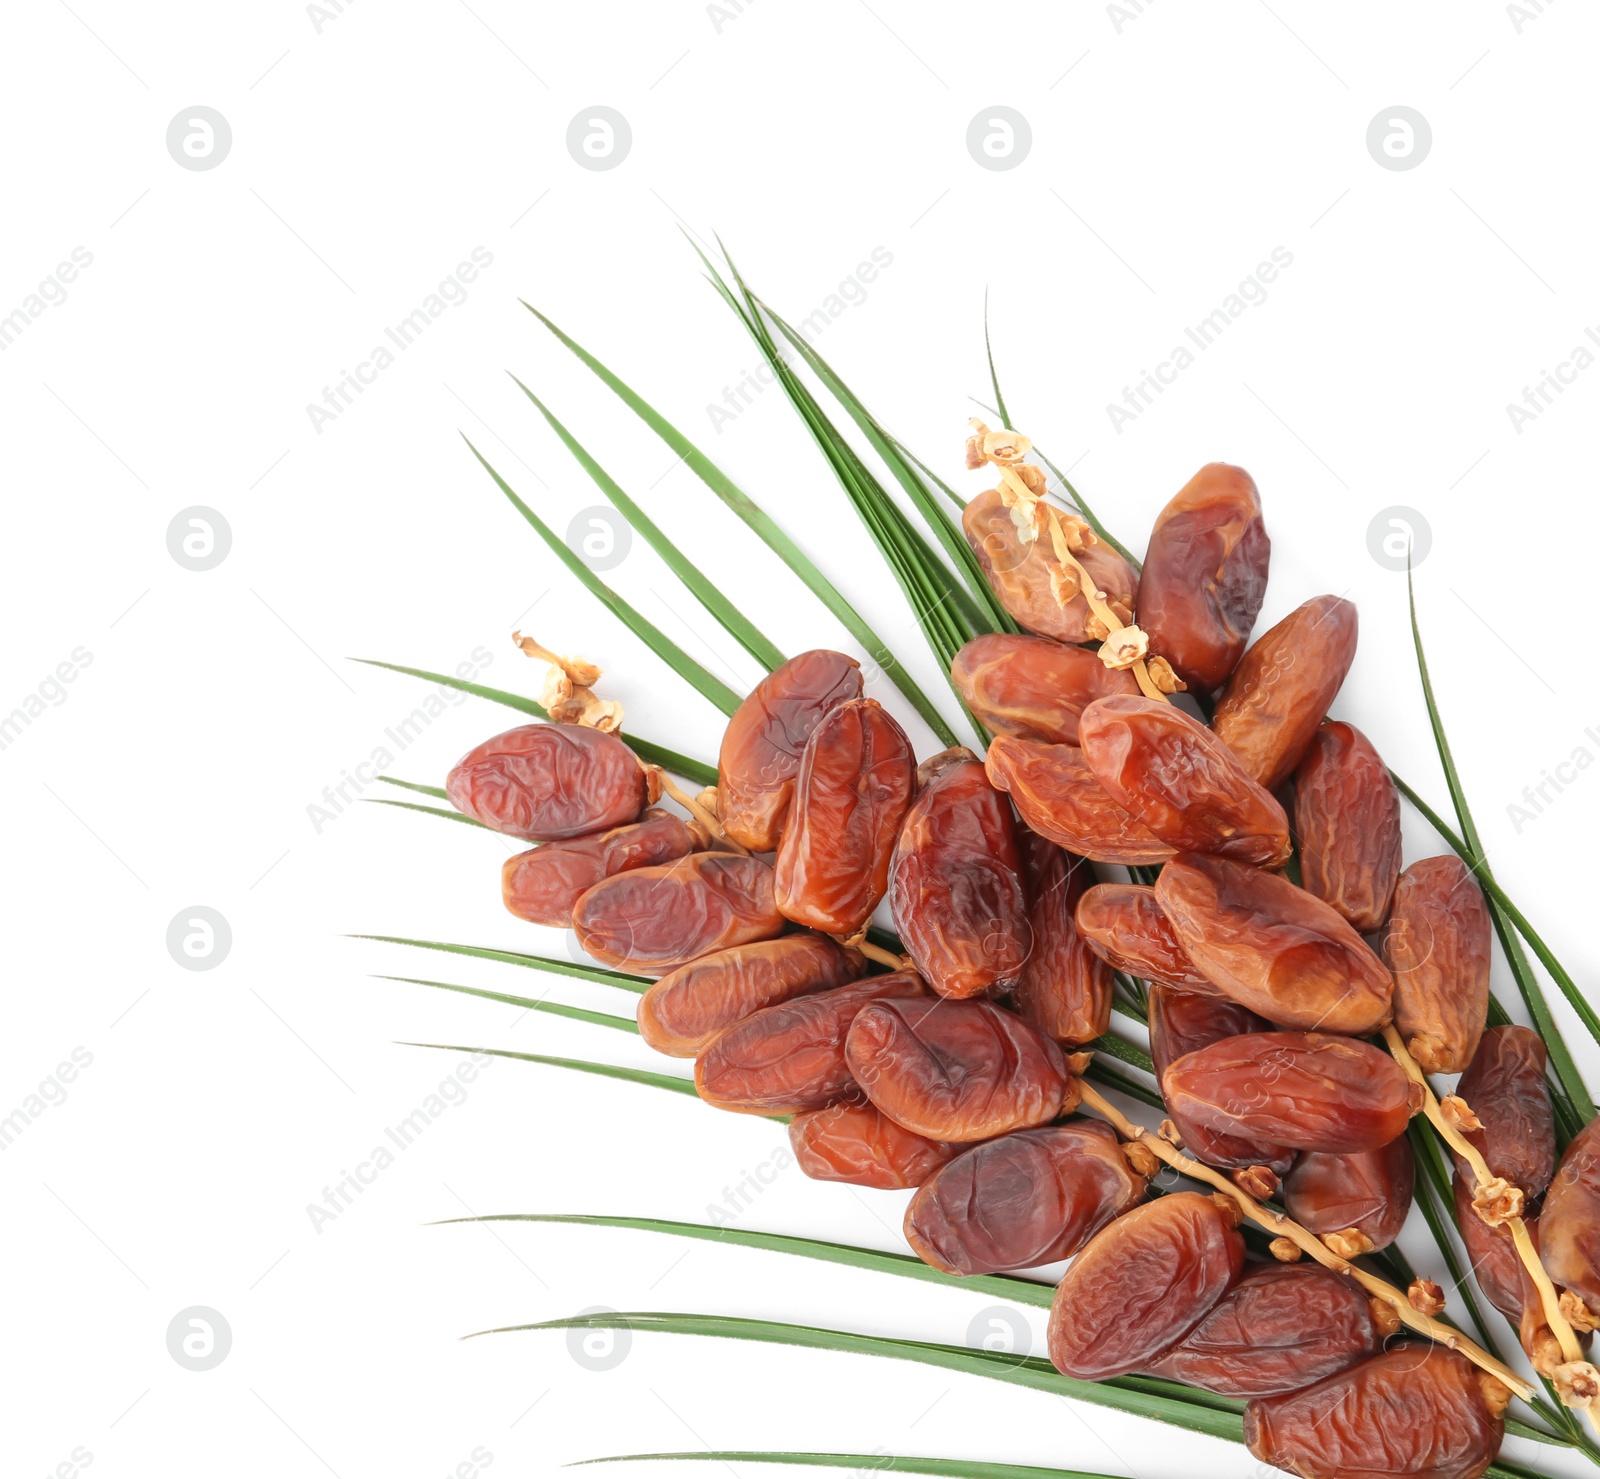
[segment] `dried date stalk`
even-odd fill
[[[618,702],[598,699],[592,688],[601,676],[601,669],[583,659],[562,657],[545,648],[534,639],[518,632],[513,632],[513,641],[525,654],[550,665],[540,699],[552,722],[577,724],[610,732],[619,731],[624,711]]]
[[[731,839],[722,829],[716,813],[703,804],[704,792],[699,796],[691,796],[674,782],[659,765],[643,765],[650,784],[652,801],[664,793],[680,804],[714,840],[719,848],[749,857],[749,850]]]

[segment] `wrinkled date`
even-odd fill
[[[1353,1252],[1380,1250],[1390,1245],[1399,1234],[1410,1210],[1415,1180],[1414,1159],[1408,1138],[1403,1134],[1387,1145],[1371,1151],[1347,1153],[1309,1152],[1301,1156],[1285,1180],[1282,1188],[1285,1209],[1293,1220],[1318,1236],[1356,1231],[1372,1244],[1370,1250],[1355,1248]]]
[[[1294,823],[1299,845],[1303,886],[1342,915],[1359,934],[1376,933],[1387,919],[1401,867],[1401,818],[1399,794],[1381,758],[1366,737],[1351,725],[1335,721],[1320,726],[1294,776]]]
[[[1413,1058],[1428,1073],[1452,1073],[1462,1071],[1473,1057],[1485,1024],[1489,993],[1492,925],[1486,903],[1471,871],[1456,855],[1446,855],[1419,860],[1400,875],[1384,937],[1384,954],[1394,974],[1394,1020]]]
[[[1115,968],[1139,978],[1189,992],[1216,996],[1219,989],[1195,967],[1183,950],[1151,887],[1133,884],[1101,883],[1087,889],[1077,904],[1076,927],[1097,954]]]
[[[1473,1059],[1455,1091],[1472,1108],[1482,1128],[1465,1132],[1496,1176],[1503,1176],[1521,1188],[1529,1199],[1539,1196],[1548,1186],[1555,1168],[1556,1142],[1551,1101],[1545,1078],[1547,1055],[1543,1041],[1531,1029],[1517,1025],[1501,1025],[1484,1031]]]
[[[966,1147],[929,1140],[899,1126],[870,1103],[841,1103],[795,1115],[789,1127],[790,1142],[801,1170],[810,1178],[888,1190],[917,1188]]]
[[[1131,672],[1107,668],[1095,652],[1037,636],[1002,634],[983,634],[964,645],[952,661],[951,678],[970,710],[991,732],[1047,743],[1078,744],[1078,717],[1088,704],[1104,696],[1139,692]]]
[[[1166,657],[1182,679],[1192,687],[1208,691],[1221,685],[1239,661],[1265,594],[1270,551],[1256,486],[1245,470],[1218,462],[1204,466],[1162,510],[1152,532],[1140,582],[1139,621],[1149,637],[1152,651]]]
[[[638,818],[647,800],[647,777],[635,754],[615,735],[592,728],[566,724],[537,724],[518,727],[491,738],[467,753],[450,771],[446,783],[447,796],[456,809],[498,831],[529,841],[561,840],[621,826]]]
[[[1080,935],[1075,922],[1076,905],[1092,876],[1088,864],[1028,829],[1018,839],[1028,883],[1033,946],[1013,989],[1012,1001],[1017,1011],[1041,1033],[1061,1044],[1088,1043],[1108,1030],[1112,996],[1112,971]]]
[[[916,763],[910,742],[896,721],[873,699],[856,699],[837,706],[821,720],[805,746],[790,815],[776,858],[777,907],[792,921],[827,933],[850,937],[862,928],[887,890],[890,859],[916,784]]]
[[[1286,879],[1218,857],[1186,852],[1173,859],[1159,876],[1154,893],[1180,945],[1194,965],[1222,991],[1275,1023],[1293,1028],[1353,1034],[1369,1034],[1390,1020],[1392,984],[1383,962],[1335,910]]]
[[[1116,696],[1091,703],[1079,720],[1083,757],[1112,798],[1172,848],[1216,854],[1258,867],[1279,867],[1290,857],[1288,818],[1277,801],[1252,779],[1215,735],[1173,705],[1139,696]]]
[[[1097,1381],[1139,1370],[1183,1339],[1240,1277],[1245,1247],[1231,1217],[1204,1195],[1179,1191],[1133,1209],[1099,1232],[1080,1253],[1058,1286],[1047,1327],[1050,1361],[1064,1374],[1080,1380]]]
[[[729,837],[754,852],[775,852],[787,818],[806,742],[825,715],[841,703],[863,696],[859,663],[844,654],[823,649],[801,653],[769,673],[737,708],[724,733],[718,762],[718,811],[720,824]]]
[[[1552,1279],[1582,1300],[1592,1315],[1600,1316],[1600,1120],[1591,1121],[1571,1142],[1551,1181],[1540,1218],[1541,1244],[1544,1265]]]
[[[908,1242],[922,1260],[943,1272],[965,1276],[1035,1267],[1071,1256],[1101,1228],[1142,1199],[1147,1181],[1134,1172],[1109,1126],[1096,1120],[1020,1131],[966,1150],[925,1183],[907,1208],[903,1229]]]
[[[1226,1396],[1250,1398],[1288,1393],[1345,1370],[1376,1353],[1382,1343],[1370,1300],[1354,1282],[1315,1263],[1248,1265],[1239,1281],[1179,1344],[1149,1364],[1149,1372]]]
[[[1477,1479],[1497,1455],[1502,1439],[1506,1389],[1476,1368],[1466,1357],[1441,1345],[1409,1344],[1393,1349],[1297,1392],[1253,1400],[1246,1409],[1244,1437],[1253,1456],[1308,1479],[1367,1479],[1387,1475],[1437,1479]]]
[[[896,926],[913,963],[934,990],[944,997],[964,998],[1013,983],[1029,956],[1032,938],[1011,808],[988,781],[983,765],[966,750],[954,750],[923,767],[932,773],[904,819],[890,869],[890,896]]]
[[[1170,1065],[1162,1076],[1163,1093],[1172,1112],[1216,1131],[1301,1150],[1347,1152],[1376,1149],[1398,1137],[1421,1102],[1421,1092],[1387,1053],[1363,1041],[1329,1034],[1276,1031],[1229,1038],[1187,1054]]]
[[[1355,654],[1358,628],[1357,608],[1349,600],[1324,595],[1307,602],[1266,632],[1244,655],[1220,695],[1211,721],[1214,730],[1253,778],[1270,791],[1282,783],[1298,765],[1349,670]]]
[[[607,966],[659,976],[713,951],[778,936],[787,925],[774,902],[772,869],[756,858],[724,853],[694,853],[668,864],[631,870],[604,880],[581,895],[573,910],[572,926],[584,951]]]
[[[650,809],[639,822],[567,841],[548,843],[507,859],[502,868],[502,895],[506,908],[515,916],[537,924],[563,928],[570,926],[573,908],[582,893],[604,879],[629,870],[667,863],[706,845],[698,827],[667,812]]]
[[[761,1009],[807,993],[842,985],[864,974],[865,960],[858,951],[844,947],[827,937],[805,932],[735,947],[701,957],[659,979],[642,995],[636,1015],[642,1039],[657,1051],[670,1056],[694,1057],[726,1028]]]
[[[851,1025],[844,1054],[852,1075],[875,1105],[902,1126],[929,1138],[945,1141],[974,1141],[1050,1122],[1060,1113],[1071,1082],[1060,1048],[1014,1014],[986,1000],[883,1001],[864,1008]]]
[[[841,1099],[861,1097],[845,1061],[844,1046],[850,1026],[859,1012],[870,1003],[926,996],[925,988],[915,973],[905,972],[870,977],[761,1009],[720,1033],[696,1059],[695,1084],[702,1099],[718,1108],[753,1114],[792,1114],[821,1109]]]

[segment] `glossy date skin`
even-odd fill
[[[1131,672],[1107,668],[1093,651],[1036,636],[996,633],[980,635],[962,647],[951,664],[951,679],[974,715],[992,732],[1047,743],[1078,744],[1078,723],[1082,710],[1097,698],[1139,692]]]
[[[1091,703],[1079,720],[1083,757],[1113,800],[1174,849],[1211,853],[1258,867],[1276,868],[1288,860],[1290,840],[1287,816],[1277,801],[1249,776],[1225,745],[1201,724],[1171,704],[1139,696],[1116,696]]]
[[[1389,1246],[1399,1234],[1410,1211],[1414,1191],[1415,1167],[1409,1139],[1403,1133],[1388,1145],[1361,1153],[1303,1153],[1285,1179],[1282,1188],[1285,1209],[1291,1218],[1318,1236],[1355,1229],[1366,1236],[1375,1252]]]
[[[1070,1081],[1061,1049],[1018,1016],[987,1000],[884,1001],[864,1008],[851,1025],[844,1053],[852,1076],[878,1108],[902,1126],[931,1139],[958,1142],[975,1141],[1050,1122],[1059,1114]]]
[[[502,897],[508,912],[530,922],[558,928],[569,927],[574,906],[582,893],[602,880],[631,869],[668,863],[705,845],[696,827],[663,810],[648,810],[639,822],[565,841],[547,843],[506,860],[502,868]]]
[[[754,852],[776,851],[789,811],[805,745],[823,717],[840,703],[863,696],[859,663],[844,654],[820,648],[800,654],[779,666],[757,685],[735,711],[723,735],[718,764],[718,811],[720,824],[729,837]]]
[[[693,1058],[724,1029],[761,1009],[801,995],[842,985],[863,975],[866,963],[860,953],[819,934],[797,933],[776,939],[743,945],[705,955],[657,980],[642,996],[636,1015],[641,1037],[653,1049],[669,1056]]]
[[[489,739],[468,752],[449,772],[445,789],[453,807],[490,828],[529,841],[557,841],[618,827],[636,820],[646,805],[647,785],[644,769],[628,746],[613,734],[573,724],[533,724],[515,728]]]
[[[1486,1403],[1478,1369],[1464,1356],[1444,1346],[1402,1345],[1297,1392],[1251,1401],[1245,1413],[1245,1441],[1255,1458],[1310,1479],[1370,1479],[1387,1475],[1434,1479],[1477,1479],[1498,1454],[1505,1425]]]
[[[1102,883],[1089,887],[1077,904],[1076,925],[1092,950],[1113,967],[1141,979],[1187,992],[1216,996],[1218,988],[1196,968],[1182,948],[1151,887],[1137,884]]]
[[[1072,1256],[1092,1235],[1143,1198],[1146,1181],[1132,1170],[1109,1126],[1097,1121],[1080,1121],[1017,1132],[967,1149],[924,1184],[907,1209],[903,1226],[908,1243],[923,1261],[947,1273],[964,1276],[1036,1267]]]
[[[1020,1015],[1047,1037],[1065,1046],[1088,1043],[1108,1030],[1111,1010],[1112,978],[1110,967],[1093,951],[1076,927],[1075,914],[1079,898],[1093,877],[1087,863],[1026,828],[1018,839],[1028,885],[1032,948],[1012,991],[1012,1003]]]
[[[1540,1244],[1542,1260],[1553,1281],[1581,1299],[1592,1315],[1600,1317],[1600,1120],[1591,1121],[1571,1142],[1550,1182],[1540,1219]]]
[[[1151,534],[1140,583],[1139,622],[1150,638],[1151,651],[1166,657],[1189,687],[1209,692],[1222,684],[1240,660],[1266,590],[1270,548],[1255,484],[1245,470],[1218,462],[1204,466],[1163,509]]]
[[[926,988],[913,972],[902,972],[870,977],[758,1010],[719,1034],[696,1059],[695,1082],[699,1096],[717,1108],[751,1114],[798,1114],[861,1096],[845,1059],[844,1046],[851,1025],[858,1013],[870,1003],[926,997]]]
[[[1551,1100],[1545,1077],[1547,1055],[1544,1043],[1533,1030],[1519,1025],[1500,1025],[1484,1031],[1472,1061],[1458,1083],[1455,1093],[1467,1102],[1481,1123],[1482,1129],[1465,1132],[1497,1176],[1505,1177],[1521,1188],[1529,1199],[1539,1196],[1549,1184],[1555,1168],[1556,1140]]]
[[[1384,937],[1384,956],[1394,974],[1394,1022],[1418,1064],[1428,1073],[1460,1073],[1472,1059],[1485,1025],[1489,997],[1492,924],[1484,898],[1468,866],[1453,854],[1419,860],[1400,875]]]
[[[1184,852],[1165,866],[1155,886],[1155,897],[1170,922],[1178,943],[1197,969],[1221,991],[1281,1026],[1365,1036],[1385,1024],[1391,1016],[1393,990],[1389,972],[1375,953],[1334,909],[1282,877],[1213,856]]]
[[[1012,812],[1004,797],[990,785],[983,764],[962,749],[928,765],[932,773],[906,815],[890,865],[890,896],[896,928],[917,970],[940,996],[965,998],[1014,984],[1031,952],[1033,941]]]
[[[1375,934],[1387,920],[1401,869],[1401,819],[1399,794],[1381,757],[1363,734],[1350,725],[1332,720],[1320,726],[1294,776],[1294,820],[1304,888],[1333,907],[1359,934]]]
[[[1242,1268],[1245,1244],[1230,1220],[1207,1196],[1178,1191],[1133,1209],[1099,1232],[1076,1258],[1058,1287],[1048,1325],[1048,1353],[1057,1370],[1075,1379],[1097,1381],[1139,1370],[1186,1337],[1237,1281]]]
[[[1250,775],[1269,791],[1276,789],[1297,767],[1347,674],[1355,655],[1358,629],[1357,609],[1349,600],[1324,595],[1305,603],[1268,631],[1248,649],[1223,688],[1213,713],[1212,727]]]
[[[781,913],[798,924],[830,934],[850,937],[863,928],[887,890],[890,860],[916,785],[916,764],[911,744],[897,722],[873,699],[857,699],[838,705],[821,720],[806,745],[796,783],[793,804],[776,859],[776,895]]]
[[[772,869],[759,859],[731,853],[694,853],[667,864],[631,870],[601,881],[581,895],[573,909],[572,926],[584,951],[609,967],[658,977],[711,952],[778,936],[787,926],[774,901]]]
[[[966,1148],[962,1146],[933,1141],[902,1128],[869,1103],[844,1102],[796,1115],[789,1125],[790,1142],[802,1172],[810,1178],[887,1190],[916,1189]]]

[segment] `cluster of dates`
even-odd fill
[[[993,739],[983,760],[960,748],[918,763],[901,725],[864,691],[856,662],[822,649],[796,656],[766,677],[731,718],[701,822],[654,809],[655,779],[616,734],[574,724],[529,725],[491,739],[457,763],[446,789],[460,811],[536,846],[504,864],[503,899],[516,916],[571,929],[597,962],[656,978],[639,1003],[639,1032],[659,1052],[692,1060],[702,1099],[733,1112],[785,1117],[800,1166],[814,1178],[914,1192],[903,1223],[910,1246],[932,1266],[957,1276],[1018,1270],[1072,1258],[1050,1316],[1049,1353],[1059,1370],[1082,1380],[1149,1371],[1248,1402],[1247,1439],[1257,1457],[1308,1476],[1423,1474],[1474,1479],[1497,1453],[1509,1391],[1445,1345],[1395,1341],[1395,1313],[1317,1263],[1247,1261],[1232,1199],[1151,1187],[1155,1156],[1076,1111],[1091,1045],[1107,1030],[1115,970],[1147,982],[1152,1055],[1169,1117],[1162,1134],[1353,1259],[1393,1241],[1410,1207],[1414,1168],[1405,1132],[1421,1090],[1370,1036],[1393,1022],[1422,1068],[1461,1079],[1473,1141],[1526,1207],[1550,1271],[1583,1309],[1600,1316],[1600,1135],[1591,1124],[1558,1168],[1542,1043],[1523,1027],[1486,1028],[1490,919],[1472,874],[1453,857],[1401,864],[1399,799],[1385,766],[1359,730],[1324,718],[1355,654],[1356,609],[1332,596],[1309,601],[1247,647],[1266,584],[1269,549],[1254,482],[1220,463],[1202,469],[1158,519],[1142,575],[1096,544],[1071,577],[995,492],[970,505],[965,530],[997,594],[1028,634],[980,636],[956,656],[953,682]],[[1531,1280],[1461,1164],[1455,1213],[1485,1293],[1514,1320],[1541,1371],[1560,1360]],[[1141,630],[1184,688],[1216,703],[1208,726],[1081,642],[1100,638],[1089,595]],[[906,955],[887,959],[865,933],[886,898]],[[1098,881],[1093,864],[1115,865],[1146,881]]]

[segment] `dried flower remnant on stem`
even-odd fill
[[[581,658],[560,656],[518,631],[513,633],[513,640],[524,654],[549,665],[541,695],[541,702],[553,723],[570,723],[614,733],[620,729],[623,715],[622,705],[614,700],[601,700],[592,690],[602,675],[600,668]]]

